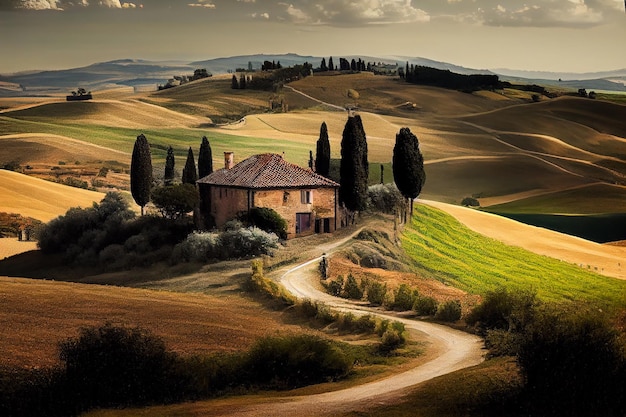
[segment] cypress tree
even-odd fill
[[[334,71],[335,69],[332,56],[330,58],[329,56],[328,66],[328,70],[330,71]]]
[[[341,148],[340,179],[339,200],[349,211],[361,211],[366,209],[369,168],[367,156],[367,144],[365,134],[360,116],[350,116],[344,128],[342,139]]]
[[[165,185],[171,185],[173,182],[175,174],[175,161],[174,152],[172,146],[169,146],[167,152],[166,160],[165,164],[164,181]]]
[[[413,211],[413,201],[420,193],[425,182],[425,174],[423,157],[420,150],[418,138],[411,132],[409,128],[402,128],[396,136],[396,142],[394,147],[392,165],[394,180],[399,190],[403,196],[411,201],[411,214]]]
[[[331,154],[327,126],[325,122],[322,122],[320,129],[320,134],[319,138],[317,142],[316,150],[315,171],[319,174],[327,178],[329,174],[330,164],[330,160]]]
[[[145,136],[141,133],[137,138],[134,147],[131,160],[130,178],[131,186],[131,193],[135,201],[141,208],[141,214],[144,215],[144,208],[150,200],[150,196],[152,183],[152,168],[150,146]]]
[[[197,175],[196,166],[193,153],[191,146],[188,151],[188,154],[185,166],[183,169],[182,178],[182,184],[190,184],[195,185],[197,179]]]
[[[239,83],[236,75],[234,74],[233,74],[231,82],[231,88],[234,89],[239,89]]]
[[[246,89],[246,78],[245,74],[243,74],[240,76],[239,87],[241,89]]]
[[[325,58],[322,58],[321,64],[320,66],[320,70],[323,71],[328,71],[328,69]]]
[[[199,178],[203,178],[213,172],[212,159],[212,152],[209,141],[206,136],[203,136],[202,141],[199,152],[198,163],[198,170]]]

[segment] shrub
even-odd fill
[[[158,187],[153,189],[151,195],[151,199],[153,203],[164,217],[171,219],[176,219],[184,216],[193,210],[198,205],[199,199],[199,195],[195,186],[191,184],[177,184],[175,185],[169,185]]]
[[[255,227],[250,228],[230,229],[223,232],[220,237],[221,247],[221,259],[241,258],[261,255],[264,254],[271,254],[273,249],[278,248],[278,238],[275,234],[266,232]]]
[[[418,297],[418,290],[413,290],[406,284],[401,284],[394,293],[394,300],[391,306],[393,309],[401,311],[411,310],[415,302]]]
[[[510,291],[503,287],[487,292],[482,303],[477,306],[470,312],[466,318],[467,324],[477,327],[483,335],[487,330],[496,329],[511,331],[521,331],[533,320],[538,302],[535,292],[519,290],[520,291]]]
[[[248,221],[253,225],[267,232],[276,234],[280,239],[287,239],[287,221],[279,215],[276,211],[270,208],[262,207],[253,207],[248,214]]]
[[[219,257],[221,253],[220,245],[221,245],[219,234],[215,233],[201,232],[193,232],[187,236],[187,238],[176,247],[176,251],[173,257],[175,260],[194,261],[204,262]]]
[[[545,415],[623,416],[626,411],[626,359],[617,332],[607,319],[606,315],[595,309],[591,309],[576,307],[576,311],[563,312],[563,305],[557,310],[547,310],[538,315],[523,336],[518,356],[518,360],[525,382],[525,389],[531,403]]]
[[[437,313],[438,307],[438,303],[434,298],[430,297],[424,297],[418,296],[413,306],[413,310],[415,310],[418,315],[423,316],[433,316]]]
[[[462,200],[461,204],[462,206],[471,207],[480,207],[480,203],[476,198],[470,197],[466,197]]]
[[[366,291],[366,297],[369,302],[374,305],[383,305],[387,292],[387,288],[386,283],[384,284],[377,281],[372,281],[368,287]]]
[[[394,213],[399,211],[404,205],[406,201],[394,183],[390,184],[378,184],[368,187],[369,208],[371,209],[380,211],[386,213]]]
[[[336,279],[337,280],[332,280],[328,282],[327,281],[326,287],[329,294],[335,296],[341,296],[343,290],[344,280],[343,276],[339,275]]]
[[[313,335],[296,335],[292,336],[274,336],[261,339],[250,350],[242,370],[246,375],[246,380],[253,384],[279,389],[291,389],[311,384],[337,380],[345,375],[350,371],[353,361],[341,348],[329,341]]]
[[[455,322],[461,319],[461,305],[460,301],[456,300],[451,300],[439,305],[435,319],[447,322]]]
[[[142,329],[118,327],[107,324],[101,327],[83,329],[77,339],[70,339],[60,344],[60,358],[65,364],[65,372],[69,391],[78,403],[78,408],[105,407],[146,404],[177,399],[180,394],[176,392],[175,373],[176,355],[167,351],[162,340]]]
[[[363,291],[352,274],[350,273],[347,278],[342,292],[342,297],[350,299],[359,300],[363,298],[364,293]]]

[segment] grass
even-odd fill
[[[539,298],[548,301],[584,300],[603,307],[614,307],[623,304],[626,300],[626,282],[602,276],[573,265],[548,257],[537,255],[521,248],[509,246],[471,231],[452,217],[436,209],[422,205],[417,205],[412,220],[406,227],[402,236],[402,245],[409,255],[416,261],[420,268],[444,282],[474,294],[483,294],[502,286],[511,289],[531,289],[536,291]]]

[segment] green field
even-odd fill
[[[536,291],[539,298],[548,301],[561,301],[576,300],[589,301],[601,307],[614,307],[626,303],[626,282],[602,276],[573,265],[551,258],[535,254],[520,248],[509,246],[471,231],[452,217],[436,209],[423,205],[417,205],[411,222],[405,227],[402,237],[402,246],[424,271],[442,281],[471,293],[482,294],[502,286],[511,289],[530,289]]]

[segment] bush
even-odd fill
[[[178,399],[181,393],[177,391],[175,372],[177,355],[167,351],[162,340],[142,329],[118,327],[107,324],[101,327],[83,329],[77,339],[70,339],[60,344],[60,358],[65,364],[65,371],[68,388],[80,409],[87,409],[95,407],[111,407],[168,402]]]
[[[435,319],[447,322],[455,322],[460,320],[462,311],[460,301],[456,300],[451,300],[439,305]]]
[[[437,313],[438,307],[438,303],[434,298],[430,297],[417,297],[413,308],[419,316],[433,316]]]
[[[195,186],[191,184],[179,184],[175,185],[168,185],[155,188],[151,194],[151,200],[163,216],[170,219],[176,219],[184,216],[195,209],[199,202],[199,195]]]
[[[187,238],[177,246],[173,255],[173,260],[175,263],[179,261],[193,261],[205,262],[211,259],[219,258],[221,254],[221,246],[220,237],[218,233],[198,232],[193,232],[187,236]]]
[[[342,275],[340,275],[335,279],[337,280],[331,280],[326,283],[327,292],[331,295],[338,297],[342,295],[344,283],[344,279]]]
[[[394,310],[403,311],[411,310],[416,301],[418,297],[418,290],[413,290],[406,284],[401,284],[394,293],[394,301],[391,306]]]
[[[241,371],[246,374],[245,380],[266,388],[285,389],[291,389],[322,382],[334,381],[346,375],[350,371],[353,361],[346,353],[335,344],[329,341],[313,335],[296,335],[292,336],[274,336],[261,339],[252,348],[248,354]]]
[[[363,298],[364,293],[363,291],[352,274],[350,273],[348,276],[343,288],[341,295],[345,298],[356,300],[359,300]]]
[[[368,187],[369,208],[371,209],[390,214],[398,212],[404,207],[405,200],[395,184],[391,183],[392,184],[378,184]]]
[[[264,254],[271,254],[273,249],[278,248],[278,238],[275,234],[267,232],[255,227],[249,228],[241,228],[237,230],[228,230],[222,233],[220,237],[221,247],[221,259],[242,258],[256,256]]]
[[[480,207],[480,203],[476,198],[470,197],[466,197],[462,200],[461,204],[462,206],[471,207]]]
[[[518,356],[518,362],[526,382],[525,389],[530,403],[544,415],[621,416],[626,412],[626,359],[617,332],[604,314],[595,309],[591,309],[576,307],[576,311],[564,312],[561,305],[558,310],[547,310],[538,315],[523,336]]]
[[[385,298],[387,294],[387,288],[386,283],[384,284],[376,281],[372,281],[367,288],[366,293],[366,297],[369,302],[374,305],[383,305],[385,301]]]
[[[477,327],[479,331],[484,335],[487,330],[496,329],[510,331],[521,331],[533,320],[538,302],[536,297],[536,293],[529,291],[510,291],[503,287],[487,293],[482,303],[475,307],[468,315],[465,320],[469,325]]]
[[[280,239],[287,239],[287,221],[279,215],[276,211],[270,208],[262,207],[253,207],[248,214],[248,221],[253,225],[267,232],[276,234]]]

